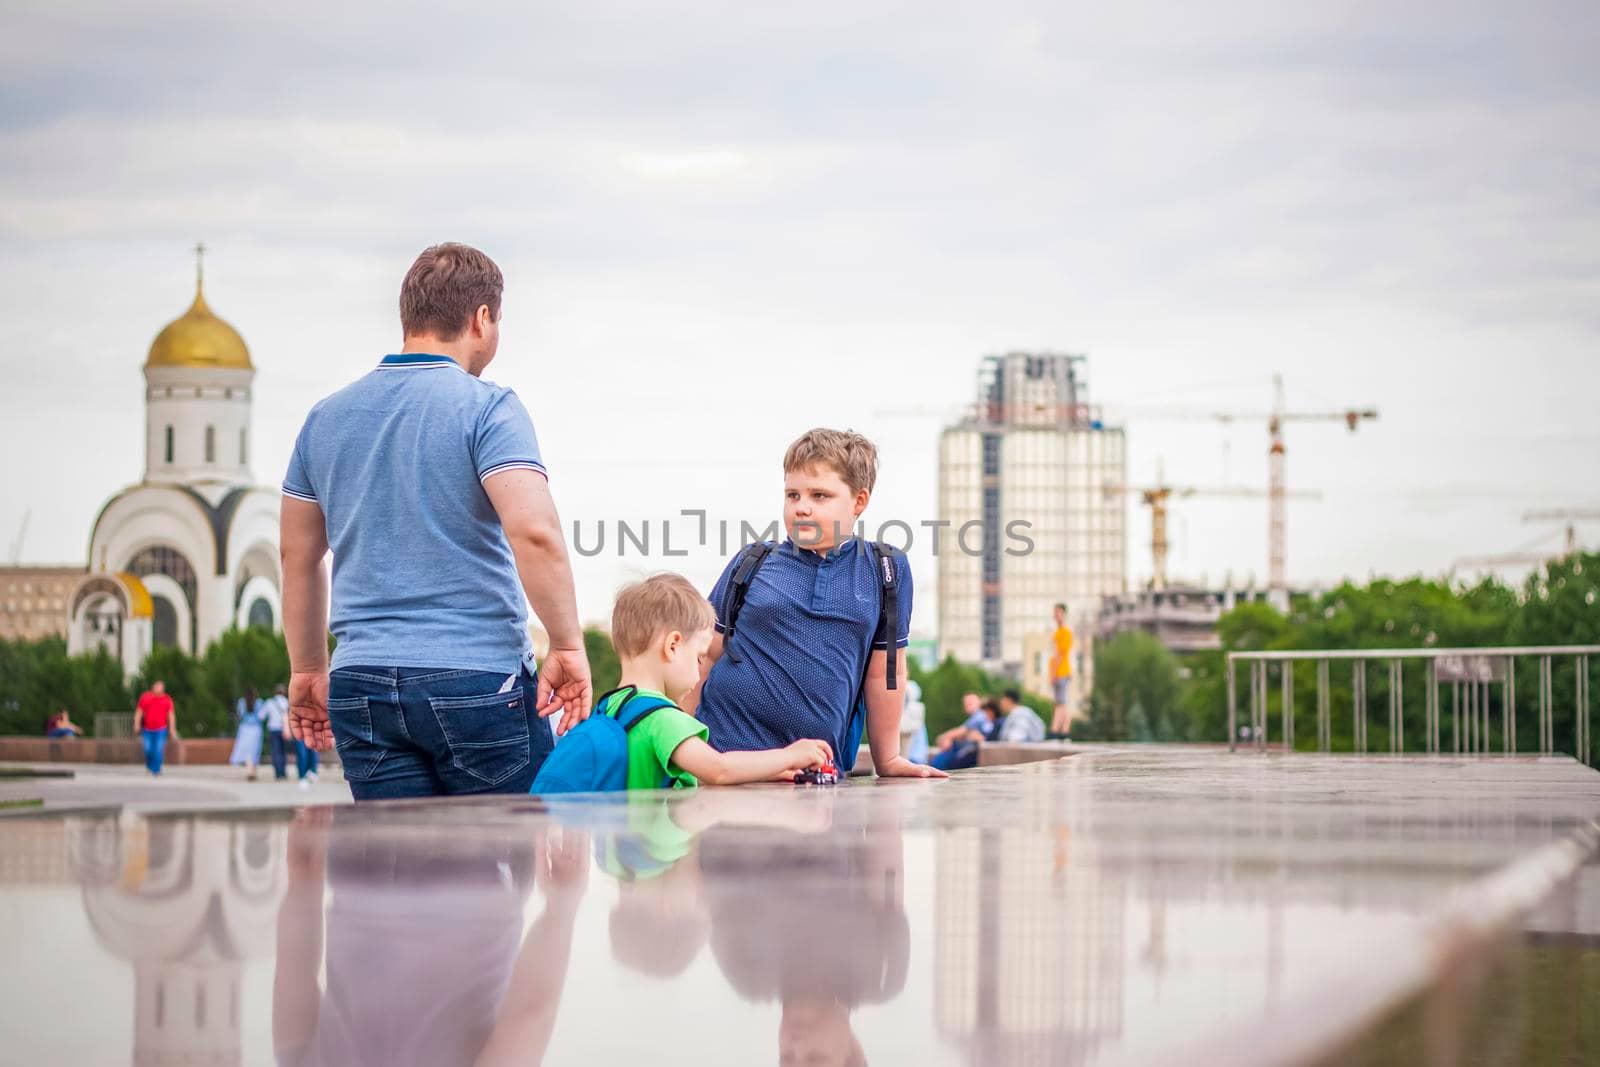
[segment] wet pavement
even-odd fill
[[[1056,761],[972,772],[943,783],[854,780],[832,790],[770,786],[545,803],[534,798],[198,811],[116,809],[0,818],[0,1063],[277,1064],[633,1063],[1280,1064],[1326,1055],[1389,1009],[1441,982],[1583,862],[1600,816],[1600,775],[1568,759],[1326,758],[1154,749],[1098,752]]]

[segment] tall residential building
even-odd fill
[[[1102,596],[1121,594],[1126,588],[1125,504],[1121,495],[1106,490],[1126,483],[1125,433],[1106,426],[1090,402],[1081,355],[1015,353],[984,358],[979,368],[976,401],[964,419],[942,431],[940,447],[939,518],[948,525],[939,530],[939,620],[941,653],[1021,679],[1026,638],[1051,632],[1053,604],[1065,601],[1076,639],[1074,703],[1079,703],[1090,668],[1089,651]]]

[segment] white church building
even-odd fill
[[[75,584],[67,605],[67,641],[70,655],[107,649],[131,676],[154,647],[165,644],[195,655],[231,627],[281,628],[280,576],[278,550],[280,493],[254,484],[250,464],[251,403],[255,370],[243,338],[207,306],[203,291],[203,274],[198,270],[193,304],[155,337],[144,365],[146,415],[143,479],[115,494],[102,508],[90,533],[87,573]]]

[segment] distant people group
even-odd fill
[[[254,689],[248,688],[236,704],[237,725],[234,748],[230,757],[230,764],[246,767],[248,781],[255,781],[264,741],[277,782],[287,780],[287,750],[291,743],[295,746],[297,770],[301,788],[307,788],[318,779],[319,757],[316,751],[289,733],[288,703],[285,686],[279,684],[270,696],[259,699]]]
[[[963,711],[966,716],[962,723],[943,732],[935,740],[930,765],[945,771],[970,768],[978,765],[981,748],[987,742],[1029,743],[1047,740],[1043,719],[1022,701],[1019,690],[1006,689],[999,698],[986,699],[971,691],[963,696]]]

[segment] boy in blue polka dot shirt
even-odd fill
[[[781,748],[804,737],[827,740],[844,770],[854,764],[850,725],[858,692],[866,698],[865,732],[878,776],[945,777],[942,772],[910,762],[899,752],[899,730],[905,689],[887,687],[888,655],[897,656],[897,679],[907,679],[906,655],[912,600],[912,578],[905,556],[895,553],[898,611],[893,633],[879,633],[881,584],[874,555],[853,533],[876,484],[877,448],[863,436],[849,431],[813,429],[794,442],[784,455],[784,541],[773,548],[754,573],[737,616],[730,648],[725,649],[730,589],[737,553],[719,578],[709,598],[717,613],[716,635],[708,651],[708,672],[688,705],[709,729],[711,745],[726,752]]]

